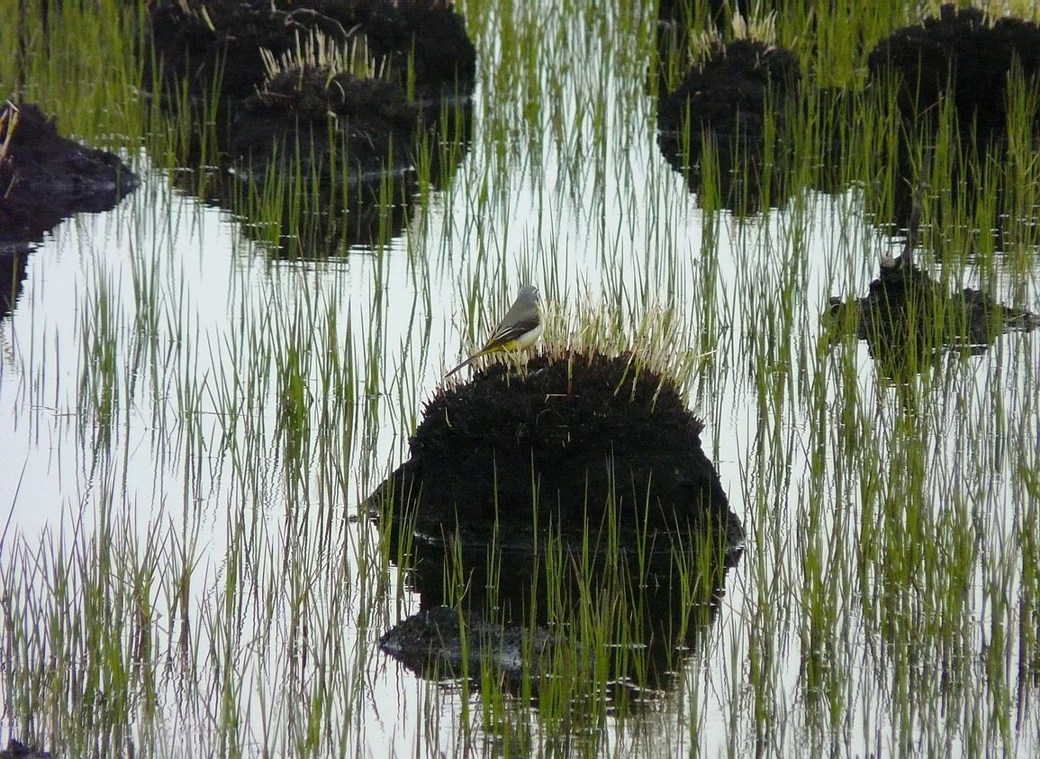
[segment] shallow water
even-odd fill
[[[1035,388],[1040,335],[1007,334],[982,356],[951,357],[909,390],[879,377],[863,343],[822,348],[820,319],[830,294],[863,295],[882,255],[902,248],[869,226],[856,187],[834,197],[804,190],[779,210],[746,219],[705,212],[656,149],[652,105],[625,56],[628,28],[597,17],[613,46],[572,20],[545,33],[545,46],[561,39],[559,92],[537,100],[541,113],[509,126],[523,88],[491,82],[500,56],[493,33],[480,40],[484,78],[477,91],[473,142],[450,187],[433,194],[392,242],[323,261],[280,261],[244,235],[241,220],[179,192],[145,154],[134,158],[143,186],[111,213],[75,217],[54,230],[32,254],[23,291],[10,317],[0,321],[0,492],[8,494],[10,514],[1,549],[8,631],[20,656],[5,675],[4,732],[68,747],[68,754],[136,749],[162,755],[233,753],[397,755],[507,752],[530,742],[540,753],[852,755],[1034,753],[1040,750],[1036,705],[1035,557],[1027,536],[1037,525],[1040,435]],[[583,306],[628,326],[659,307],[675,311],[681,349],[700,356],[688,381],[691,406],[707,423],[701,439],[748,534],[745,558],[728,576],[718,617],[673,684],[642,712],[601,722],[545,725],[522,704],[489,734],[481,723],[481,693],[456,682],[423,682],[378,651],[379,635],[419,606],[402,573],[378,557],[378,536],[358,505],[407,454],[407,437],[444,371],[482,336],[520,284],[537,283],[561,325]],[[1000,298],[1040,310],[1036,257],[1025,274],[996,270]],[[41,630],[80,618],[111,629],[101,642],[69,628],[70,649],[56,660]],[[94,693],[95,726],[72,728],[74,710],[44,685],[51,675],[71,694]],[[135,662],[139,594],[149,595],[151,656]],[[978,285],[981,268],[970,260],[948,265],[957,286]],[[130,686],[103,679],[99,650],[122,661]],[[72,568],[47,566],[65,556]]]

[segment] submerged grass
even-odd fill
[[[883,375],[859,342],[829,343],[818,321],[830,294],[863,296],[883,254],[899,254],[904,242],[886,237],[899,181],[923,190],[916,258],[949,292],[976,285],[1016,305],[1037,310],[1037,164],[1027,123],[1037,93],[1014,87],[1007,154],[962,155],[946,111],[937,137],[911,136],[911,175],[901,179],[891,92],[858,92],[848,121],[822,97],[789,114],[792,196],[777,210],[763,194],[742,217],[720,210],[717,176],[694,198],[659,156],[653,135],[655,19],[642,4],[568,2],[549,15],[530,3],[459,2],[482,58],[472,147],[440,192],[421,179],[418,206],[400,240],[391,216],[379,217],[377,241],[338,261],[312,261],[301,242],[287,261],[265,259],[242,242],[213,244],[199,209],[185,222],[168,192],[145,183],[159,207],[130,204],[128,274],[99,266],[75,294],[74,321],[33,330],[18,312],[6,324],[2,397],[36,420],[24,456],[71,460],[31,503],[56,510],[43,531],[19,528],[30,495],[18,488],[0,551],[4,730],[64,755],[423,754],[569,755],[786,754],[1031,754],[1038,749],[1040,469],[1035,335],[1007,334],[982,354],[913,365],[899,382]],[[651,540],[626,564],[608,534],[568,552],[558,541],[533,559],[537,581],[518,609],[528,637],[520,680],[502,679],[489,652],[458,681],[420,681],[379,654],[378,635],[419,607],[409,541],[394,545],[357,505],[402,456],[424,399],[455,352],[482,335],[499,299],[527,281],[540,285],[552,306],[546,342],[636,348],[674,373],[707,423],[704,440],[749,534],[744,561],[725,577],[695,545],[675,548],[650,584]],[[0,44],[26,54],[0,64],[0,80],[60,114],[63,130],[168,167],[187,147],[189,108],[169,117],[134,96],[141,63],[131,41],[144,6],[68,1],[22,26],[5,5]],[[894,1],[850,14],[843,4],[798,4],[774,21],[778,43],[791,45],[820,85],[858,86],[869,45],[920,11]],[[283,246],[283,217],[310,213],[314,188],[289,175],[243,201],[262,249]],[[457,557],[443,578],[442,595],[459,608],[480,590],[490,619],[503,619],[509,570],[493,552],[480,589]],[[457,145],[429,144],[418,163],[421,178],[457,157]],[[534,656],[531,623],[538,619],[560,642],[544,660]],[[962,165],[973,174],[970,198],[951,192],[949,176]],[[64,414],[75,414],[75,436],[62,434]],[[805,188],[814,183],[841,190],[830,197]],[[388,208],[400,199],[383,186]]]

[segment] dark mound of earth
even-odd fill
[[[8,315],[21,289],[30,250],[44,235],[64,219],[76,213],[107,211],[138,186],[138,178],[117,156],[104,151],[85,147],[58,134],[54,120],[46,117],[35,105],[23,103],[15,109],[8,107],[0,124],[0,144],[8,143],[0,164],[0,316]]]
[[[868,56],[869,82],[874,86],[884,85],[894,76],[900,113],[906,121],[933,123],[944,99],[952,97],[963,138],[983,142],[1005,137],[1008,117],[1008,79],[1016,62],[1029,87],[1034,90],[1040,76],[1040,25],[1010,17],[993,20],[976,8],[957,9],[952,3],[941,7],[939,17],[928,18],[922,23],[901,28],[877,45]],[[1040,125],[1040,113],[1033,112],[1034,131]]]
[[[414,532],[435,539],[457,532],[464,542],[484,544],[496,528],[516,545],[531,545],[550,528],[568,539],[616,528],[621,542],[635,543],[637,534],[711,532],[728,545],[738,545],[743,534],[738,518],[731,512],[716,471],[704,453],[698,436],[703,424],[688,411],[674,382],[625,355],[567,353],[559,357],[534,356],[520,375],[510,364],[498,363],[478,371],[470,382],[441,388],[426,405],[421,423],[410,441],[411,456],[371,497],[370,505],[384,514],[389,505],[397,517],[414,519]]]
[[[469,94],[475,81],[476,61],[475,48],[467,36],[463,20],[447,0],[275,0],[260,2],[233,0],[161,0],[150,7],[151,36],[156,58],[161,62],[162,91],[175,96],[186,78],[189,94],[196,99],[209,99],[216,74],[220,75],[218,101],[245,100],[263,83],[265,72],[261,50],[267,50],[277,58],[294,49],[297,43],[318,31],[334,45],[345,46],[363,38],[370,54],[385,64],[388,79],[403,87],[411,76],[417,99]],[[146,70],[144,81],[150,87],[152,73]]]
[[[704,154],[709,142],[718,163],[719,193],[723,207],[745,210],[756,210],[763,192],[767,191],[768,205],[778,205],[787,192],[782,172],[784,117],[801,79],[798,61],[790,51],[753,40],[736,40],[724,46],[717,46],[702,64],[689,70],[676,89],[661,97],[658,107],[658,142],[663,155],[689,182],[691,190],[698,191],[703,187],[705,174]],[[774,127],[767,128],[770,118]]]
[[[903,382],[944,353],[955,352],[974,354],[983,352],[1003,333],[1013,330],[1023,331],[1040,327],[1040,316],[1027,311],[999,304],[982,291],[967,288],[959,293],[950,293],[905,257],[883,260],[879,277],[870,283],[868,296],[846,301],[832,297],[828,317],[832,324],[851,324],[857,339],[867,342],[870,353],[886,376]]]
[[[106,212],[138,185],[137,177],[116,155],[104,151],[85,147],[58,134],[54,120],[46,117],[34,104],[20,104],[18,108],[18,119],[0,169],[0,246],[35,241],[65,218],[79,212]],[[10,129],[8,121],[0,136],[6,138]]]
[[[466,671],[478,678],[484,666],[490,665],[509,681],[519,681],[525,671],[538,671],[537,661],[550,654],[557,641],[543,628],[536,626],[525,628],[513,625],[509,626],[487,621],[475,613],[460,614],[457,610],[446,606],[437,606],[417,613],[403,620],[380,637],[380,648],[419,675],[459,676]]]
[[[477,676],[487,667],[500,674],[508,685],[518,684],[527,675],[535,688],[557,653],[588,661],[589,641],[575,621],[598,609],[613,609],[626,624],[603,631],[628,653],[609,662],[608,692],[615,704],[631,698],[648,705],[674,685],[677,673],[685,671],[684,661],[699,651],[721,607],[727,573],[740,560],[741,550],[721,553],[708,537],[704,542],[649,535],[643,549],[597,550],[596,544],[558,543],[532,550],[501,548],[511,537],[504,533],[482,545],[461,546],[417,539],[406,534],[408,525],[389,522],[389,554],[398,558],[409,588],[420,596],[420,611],[399,623],[380,639],[384,651],[421,676],[428,677]]]
[[[418,129],[417,111],[397,86],[377,79],[361,78],[320,68],[307,67],[282,72],[246,101],[235,123],[229,151],[237,167],[247,170],[255,184],[263,186],[269,181],[268,172],[273,168],[280,175],[291,176],[296,167],[302,166],[301,173],[317,181],[317,189],[322,195],[336,197],[338,183],[349,181],[353,187],[376,184],[386,175],[398,176],[410,170],[415,136]]]

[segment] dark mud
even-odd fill
[[[78,213],[107,211],[138,186],[138,178],[118,157],[105,151],[89,148],[59,135],[53,118],[49,119],[35,105],[24,103],[18,106],[17,122],[11,132],[12,112],[0,130],[0,143],[10,136],[6,154],[0,165],[0,318],[13,309],[24,279],[29,254],[33,246],[64,219]]]
[[[565,536],[583,536],[590,530],[617,529],[623,541],[645,530],[678,533],[708,528],[734,544],[743,536],[738,518],[731,512],[716,471],[704,453],[698,436],[703,425],[688,411],[673,382],[647,368],[639,368],[630,356],[570,353],[560,357],[533,356],[522,375],[508,363],[496,363],[476,372],[471,381],[441,388],[425,406],[423,418],[410,442],[410,458],[376,491],[371,502],[381,509],[390,501],[396,514],[414,512],[415,531],[433,537],[460,532],[465,540],[485,543],[495,525],[519,545],[530,547],[550,525]],[[533,509],[532,487],[537,491],[538,510]]]
[[[987,350],[999,336],[1009,331],[1022,331],[1040,328],[1040,316],[1024,310],[1002,305],[982,291],[967,288],[960,292],[950,292],[907,259],[902,256],[883,261],[878,278],[872,281],[866,297],[844,301],[833,297],[827,319],[833,335],[840,335],[842,326],[847,325],[856,338],[865,341],[882,374],[895,381],[907,381],[915,374],[926,369],[945,354],[978,354]]]
[[[791,191],[784,170],[785,116],[798,92],[801,73],[795,56],[788,50],[752,40],[738,40],[723,46],[716,46],[703,63],[690,69],[676,88],[660,98],[658,106],[658,144],[668,162],[686,178],[691,191],[703,193],[707,171],[714,171],[714,164],[707,164],[707,151],[714,155],[719,170],[715,182],[722,207],[742,212],[760,211],[763,195],[767,206],[779,206]]]
[[[250,219],[282,204],[281,225],[275,234],[267,227],[247,225],[247,234],[272,245],[272,251],[291,257],[339,255],[355,245],[382,245],[406,226],[421,177],[435,188],[450,179],[469,142],[472,115],[469,97],[475,80],[476,52],[453,5],[439,0],[376,1],[310,0],[303,2],[243,3],[236,0],[166,0],[150,7],[151,41],[160,68],[145,72],[144,83],[173,108],[184,91],[198,124],[211,124],[212,134],[195,133],[180,160],[185,167],[218,167],[201,190],[205,198]],[[363,78],[315,63],[283,64],[284,70],[269,79],[264,66],[264,50],[280,61],[320,33],[329,48],[361,50],[380,76]],[[272,198],[272,188],[281,188],[281,198]]]

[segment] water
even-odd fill
[[[879,377],[863,343],[821,349],[821,316],[830,294],[863,295],[882,255],[901,249],[868,224],[857,187],[832,197],[804,189],[779,210],[745,219],[705,212],[656,149],[652,105],[618,39],[632,30],[597,15],[589,32],[574,18],[543,36],[562,43],[552,60],[575,77],[544,75],[533,103],[514,102],[517,91],[491,79],[503,55],[491,35],[481,40],[486,77],[477,90],[473,142],[450,187],[434,193],[392,241],[328,259],[285,261],[250,240],[239,219],[176,190],[147,155],[132,156],[143,186],[110,213],[79,216],[60,225],[32,252],[22,296],[0,327],[1,489],[10,510],[0,554],[7,590],[5,617],[27,655],[6,674],[4,731],[85,752],[188,754],[499,754],[531,742],[542,752],[665,755],[746,753],[875,755],[1038,751],[1035,693],[1035,560],[1027,536],[1037,517],[1040,426],[1036,409],[1037,334],[1009,334],[980,356],[951,358],[913,390],[917,411],[907,414],[908,390]],[[648,697],[650,709],[601,723],[545,724],[523,703],[495,712],[468,683],[423,681],[378,651],[378,636],[419,607],[400,570],[378,558],[378,533],[358,505],[407,455],[407,438],[444,371],[482,337],[521,284],[538,284],[561,324],[584,307],[627,327],[659,307],[677,314],[681,349],[702,356],[688,382],[692,408],[707,421],[702,440],[748,533],[745,558],[729,575],[717,618],[668,690]],[[1001,298],[1040,308],[1036,262],[1026,273],[1000,272]],[[78,709],[23,683],[54,677]],[[138,658],[142,609],[152,657]],[[70,646],[62,656],[47,641],[57,626]],[[976,261],[959,263],[970,285],[982,276]],[[93,637],[73,625],[80,619],[109,633]],[[940,536],[939,546],[910,546],[922,535]],[[496,731],[482,725],[482,708],[496,713]],[[522,121],[509,121],[523,107],[542,110]],[[101,673],[122,671],[129,684]]]

